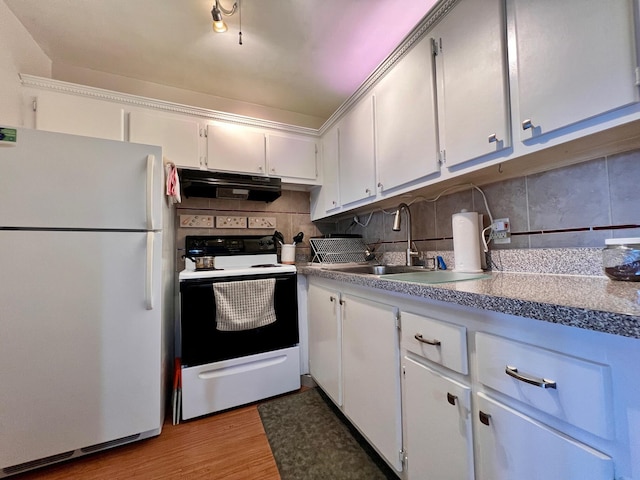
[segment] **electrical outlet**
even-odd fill
[[[510,226],[509,218],[502,218],[500,219],[495,219],[492,225],[491,235],[490,237],[495,244],[506,244],[511,243],[511,239]]]
[[[276,217],[248,217],[248,228],[255,228],[257,229],[262,228],[266,228],[270,229],[272,228],[276,228]]]
[[[180,227],[189,228],[213,228],[213,216],[199,215],[180,215]]]
[[[229,228],[242,229],[247,228],[247,217],[225,216],[216,216],[216,228]]]

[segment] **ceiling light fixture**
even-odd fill
[[[219,33],[224,33],[229,29],[223,19],[223,15],[228,16],[232,16],[239,10],[240,25],[239,32],[239,44],[242,45],[241,18],[240,0],[237,0],[230,9],[226,9],[221,5],[220,0],[216,0],[211,11],[213,22],[212,24],[214,32]]]

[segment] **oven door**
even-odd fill
[[[182,366],[187,367],[205,364],[296,346],[299,342],[297,307],[297,276],[295,272],[226,277],[184,280],[180,282],[181,324],[181,350]],[[238,331],[221,331],[217,329],[216,312],[213,284],[219,282],[232,282],[261,279],[275,277],[274,304],[276,319],[274,323],[254,329]]]

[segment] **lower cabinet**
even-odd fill
[[[341,345],[340,307],[341,299],[338,291],[313,284],[309,284],[307,296],[308,300],[309,344],[309,365],[310,373],[316,382],[323,390],[338,406],[342,405]]]
[[[405,447],[407,459],[406,472],[407,480],[433,479],[442,480],[474,480],[471,405],[471,388],[434,371],[420,362],[405,355],[402,360],[403,378],[403,402],[405,422],[404,426],[406,443]]]
[[[505,480],[537,480],[545,478],[551,478],[567,480],[612,480],[614,476],[613,462],[611,458],[500,403],[495,401],[480,393],[475,399],[479,411],[476,432],[479,460],[478,479]]]
[[[311,376],[380,455],[398,472],[402,472],[402,430],[401,415],[399,349],[398,331],[396,326],[397,311],[394,307],[344,293],[338,286],[334,288],[310,279],[307,293],[309,330],[309,363]]]
[[[398,471],[402,470],[401,454],[402,446],[399,363],[398,331],[396,325],[397,311],[394,307],[350,295],[343,295],[342,325],[343,343],[342,354],[344,394],[343,399],[343,410],[346,415],[384,458]]]
[[[347,417],[403,480],[539,480],[545,478],[569,480],[640,480],[640,446],[636,432],[640,432],[640,382],[632,365],[640,364],[638,340],[544,322],[421,299],[400,298],[378,290],[338,281],[311,277],[308,294],[311,374]]]

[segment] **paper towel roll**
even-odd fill
[[[452,215],[452,224],[455,265],[454,270],[460,272],[481,272],[480,240],[479,219],[479,213],[463,211]]]

